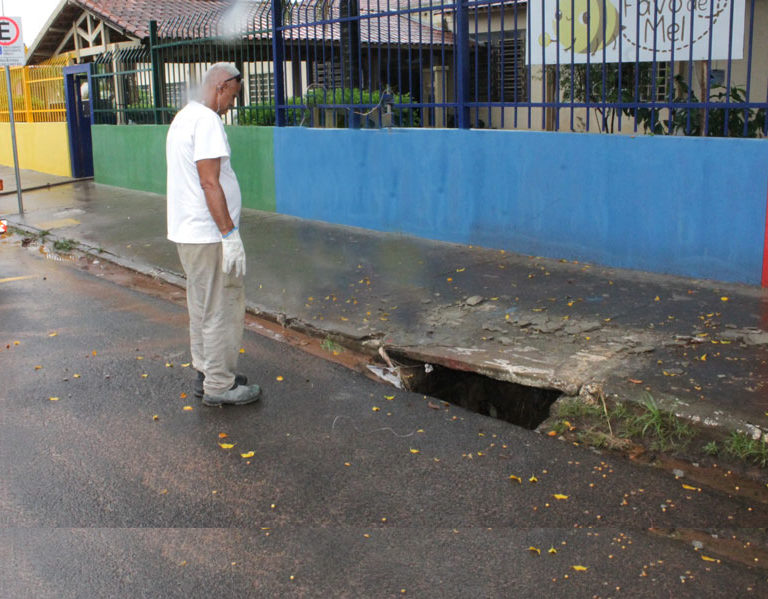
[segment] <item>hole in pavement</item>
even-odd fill
[[[476,373],[455,370],[438,365],[410,362],[400,366],[401,376],[405,386],[411,391],[436,398],[475,412],[505,421],[532,430],[548,418],[551,405],[559,398],[562,392],[556,389],[536,388],[498,380]]]

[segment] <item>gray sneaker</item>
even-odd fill
[[[220,394],[212,394],[204,393],[202,403],[207,406],[240,405],[248,404],[257,401],[261,393],[260,385],[254,384],[252,385],[236,385],[232,388]]]

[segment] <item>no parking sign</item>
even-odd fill
[[[0,16],[0,66],[15,66],[25,64],[25,55],[21,23],[21,19],[17,17]]]

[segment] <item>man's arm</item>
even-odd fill
[[[225,194],[219,182],[220,166],[220,158],[214,158],[212,159],[203,159],[196,162],[196,164],[201,186],[204,192],[207,205],[213,219],[223,236],[234,229],[234,224],[231,219],[227,205]]]

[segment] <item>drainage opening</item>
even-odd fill
[[[550,406],[563,394],[559,390],[531,387],[498,380],[475,373],[455,370],[438,365],[411,362],[404,364],[400,358],[399,370],[405,387],[414,392],[434,397],[477,413],[506,421],[518,426],[532,430],[549,417]]]

